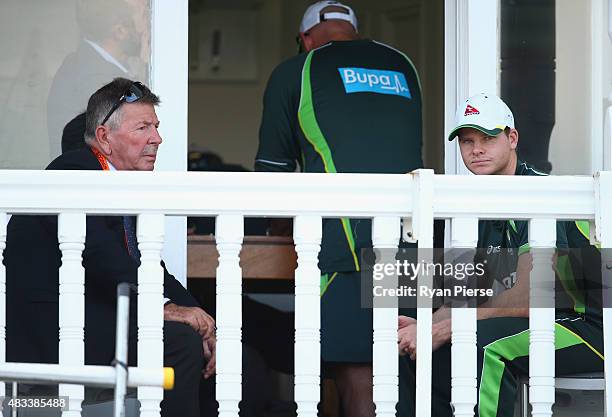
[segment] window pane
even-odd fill
[[[519,157],[534,165],[541,170],[558,174],[591,174],[594,168],[601,166],[602,120],[598,119],[603,109],[610,104],[606,99],[612,88],[612,75],[609,70],[612,63],[610,40],[607,34],[607,1],[601,0],[584,1],[566,0],[501,0],[501,95],[513,110],[519,135]]]
[[[590,79],[591,75],[590,44],[591,29],[590,20],[590,1],[557,0],[556,20],[557,60],[556,101],[557,117],[551,140],[550,157],[553,162],[553,172],[557,174],[591,174],[591,110],[591,90]]]
[[[51,2],[36,0],[3,0],[0,16],[0,89],[0,168],[19,168],[36,169],[43,168],[61,152],[61,138],[64,125],[86,108],[87,99],[96,89],[118,76],[138,79],[148,83],[150,56],[150,0],[55,0]]]

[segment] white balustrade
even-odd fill
[[[417,319],[416,398],[416,415],[420,417],[431,417],[431,391],[432,377],[431,373],[432,359],[432,340],[431,336],[432,320],[432,298],[418,296]],[[434,213],[433,209],[434,203],[434,175],[432,170],[419,170],[414,173],[415,182],[413,193],[414,204],[413,211],[413,221],[414,235],[418,240],[418,261],[425,263],[431,263],[433,259],[433,227]],[[433,277],[426,272],[418,275],[418,287],[433,288]]]
[[[398,399],[398,362],[397,358],[398,352],[397,334],[398,322],[398,304],[397,299],[386,296],[381,298],[375,297],[373,302],[373,399],[376,406],[375,410],[378,417],[394,417],[396,412],[396,406]],[[395,264],[398,244],[400,236],[400,219],[396,217],[374,217],[372,227],[372,238],[373,246],[377,255],[376,264]],[[382,283],[384,288],[398,288],[398,278],[396,273],[393,277],[386,274]],[[373,285],[382,284],[374,279]]]
[[[6,271],[3,262],[3,252],[6,246],[6,236],[7,216],[5,212],[0,211],[0,366],[6,362],[6,310],[4,306],[6,305]],[[5,385],[0,382],[0,397],[5,397]],[[0,414],[2,411],[2,404],[0,404]]]
[[[216,217],[216,241],[219,254],[219,264],[217,270],[216,290],[217,294],[217,335],[216,358],[217,362],[216,393],[219,406],[219,417],[237,417],[241,398],[242,362],[241,328],[242,324],[242,273],[239,263],[239,254],[241,250],[244,233],[244,226],[243,215],[225,214]]]
[[[306,215],[300,215],[294,218],[294,231],[293,236],[298,257],[298,266],[295,272],[295,399],[297,406],[297,416],[302,417],[316,417],[320,394],[320,278],[321,273],[318,267],[318,257],[322,235],[322,216]]]
[[[552,263],[556,241],[556,219],[532,219],[529,223],[529,243],[533,260],[533,268],[530,274],[530,309],[529,320],[530,332],[529,393],[533,417],[551,417],[555,396],[554,372],[555,368],[555,350],[554,346],[555,336],[555,295],[554,291],[555,275]]]
[[[534,256],[534,277],[552,273],[550,257],[541,248],[554,247],[556,219],[585,219],[596,223],[596,237],[605,249],[612,246],[612,174],[604,171],[593,178],[573,176],[561,177],[467,176],[437,175],[424,169],[408,175],[341,174],[335,175],[301,174],[134,172],[107,174],[92,172],[71,173],[3,170],[0,176],[0,249],[5,246],[5,213],[60,215],[58,235],[62,252],[60,362],[83,363],[83,272],[80,259],[84,241],[85,215],[138,215],[138,238],[143,261],[139,271],[138,344],[139,367],[154,369],[162,367],[163,273],[159,263],[164,233],[164,216],[217,216],[217,247],[220,254],[218,274],[218,322],[217,393],[222,417],[236,416],[241,395],[241,275],[238,256],[243,238],[243,216],[295,217],[294,237],[298,254],[296,282],[295,398],[300,416],[315,417],[319,400],[320,354],[320,274],[316,262],[321,244],[321,217],[375,218],[373,240],[376,247],[393,246],[397,218],[406,218],[419,247],[419,262],[431,261],[433,218],[453,218],[452,246],[464,248],[474,247],[477,218],[530,220],[530,241]],[[532,291],[530,385],[534,415],[549,416],[554,397],[554,309],[536,306],[547,298],[536,278]],[[452,381],[452,400],[457,416],[472,416],[475,399],[474,353],[475,345],[475,309],[453,310],[453,356]],[[388,359],[396,355],[394,306],[374,311],[374,393],[377,415],[390,415],[396,400],[397,366]],[[431,299],[418,300],[416,413],[421,417],[431,416]],[[144,417],[158,416],[162,388],[140,387],[138,393]],[[5,272],[0,264],[0,338],[5,339]],[[63,385],[62,392],[71,392],[70,416],[79,413],[83,387]],[[605,352],[612,350],[612,334],[604,333]],[[420,286],[431,285],[431,277],[423,274],[417,278]],[[607,405],[612,402],[612,382],[607,378]],[[605,328],[611,327],[609,309],[604,309]],[[0,363],[5,357],[4,341],[0,341]],[[611,365],[605,364],[607,377],[612,373]],[[603,277],[610,286],[610,277]]]
[[[612,303],[612,191],[612,172],[600,172],[595,177],[595,210],[596,240],[600,243],[602,250],[601,249],[603,268],[602,267],[603,302],[603,329],[612,329],[612,315],[609,307]],[[612,360],[604,361],[605,389],[605,411],[607,417],[612,417]],[[604,357],[612,358],[612,332],[604,330]]]
[[[84,364],[84,270],[82,264],[82,252],[84,248],[86,229],[86,218],[84,213],[61,213],[58,217],[58,234],[59,248],[62,253],[62,263],[59,269],[59,364],[69,366],[79,366]],[[68,408],[61,414],[65,417],[80,417],[81,403],[84,398],[84,386],[78,385],[59,384],[59,395],[68,397]]]
[[[163,214],[139,214],[137,222],[137,229],[138,247],[141,254],[141,264],[138,271],[138,362],[138,367],[151,368],[163,368],[163,270],[160,263],[164,236],[165,223]],[[141,404],[140,417],[160,417],[160,402],[163,397],[163,389],[159,387],[138,387],[138,398]]]
[[[451,353],[452,357],[451,366],[451,402],[454,408],[454,417],[473,417],[477,400],[477,350],[476,346],[477,310],[475,304],[465,306],[454,306],[451,312],[452,318]],[[471,217],[460,217],[452,219],[451,232],[451,247],[459,249],[471,249],[476,248],[478,237],[478,219]]]

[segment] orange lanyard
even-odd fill
[[[103,154],[96,148],[94,147],[90,147],[91,150],[97,159],[101,166],[103,170],[108,171],[109,169],[109,165],[107,160]],[[125,229],[125,225],[124,228],[124,241],[126,248],[127,250],[128,248],[128,253],[130,253],[128,242],[127,232]]]
[[[103,170],[108,171],[109,167],[108,162],[102,153],[96,148],[92,146],[90,148],[94,155],[95,155]]]

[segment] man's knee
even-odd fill
[[[203,366],[204,354],[201,336],[193,329],[188,325],[182,323],[171,321],[164,321],[164,362],[175,362],[178,360],[188,362],[195,366],[199,364],[200,368]]]
[[[334,370],[336,382],[340,394],[345,414],[354,417],[374,417],[374,408],[372,398],[372,364],[365,364],[348,363],[341,365],[335,365]]]
[[[333,371],[335,375],[336,382],[341,390],[346,390],[351,393],[366,393],[372,390],[372,364],[362,364],[348,363],[343,365],[338,364],[333,367]]]

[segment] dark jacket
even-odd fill
[[[58,281],[61,258],[57,235],[57,216],[38,216],[16,215],[9,221],[7,232],[7,243],[4,256],[7,280],[7,360],[11,362],[33,362],[58,363],[58,298],[59,290]],[[85,363],[90,364],[109,364],[114,357],[116,289],[119,282],[137,283],[137,272],[139,263],[130,256],[126,247],[122,216],[88,216],[86,223],[86,239],[83,254],[83,265],[85,269]],[[53,161],[47,168],[51,170],[101,170],[100,164],[89,148],[65,153]],[[177,280],[164,268],[164,295],[177,305],[198,306],[197,302]],[[130,332],[135,335],[136,325],[136,315],[130,314]],[[129,349],[132,360],[136,351],[135,338],[131,339]]]

